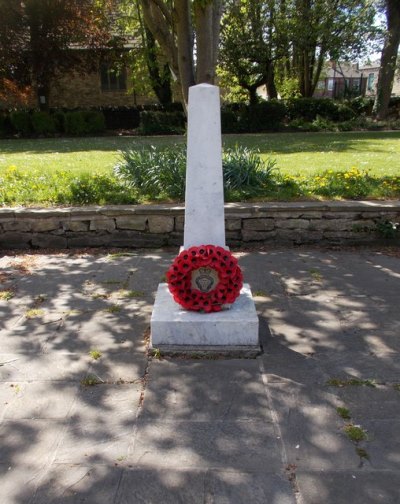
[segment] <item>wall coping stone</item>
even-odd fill
[[[127,246],[135,248],[182,244],[182,237],[185,205],[167,204],[151,205],[121,205],[47,208],[39,207],[14,207],[0,208],[0,248],[24,248],[100,246]],[[400,221],[400,200],[385,201],[336,201],[237,203],[225,204],[226,238],[230,245],[256,241],[263,242],[289,241],[295,244],[318,242],[345,243],[357,243],[372,242],[382,238],[378,223],[387,220]],[[399,237],[394,239],[399,244]]]
[[[182,214],[185,208],[184,204],[160,204],[152,205],[115,205],[47,208],[39,207],[0,207],[0,217],[31,218],[57,217],[63,219],[79,215],[86,218],[103,216],[108,217],[127,215],[168,215],[173,216]],[[241,203],[225,203],[225,215],[233,215],[237,214],[259,217],[261,213],[277,212],[298,211],[347,212],[351,211],[376,212],[380,210],[387,212],[389,210],[396,212],[400,211],[400,200],[388,200],[384,201],[323,201],[289,202]]]

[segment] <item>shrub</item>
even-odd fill
[[[174,134],[182,134],[185,130],[185,123],[186,119],[183,112],[144,111],[140,113],[140,122],[139,133],[143,135]]]
[[[369,176],[368,172],[359,170],[356,168],[352,168],[347,171],[339,171],[327,170],[313,178],[309,183],[309,189],[315,194],[330,197],[340,197],[350,199],[358,199],[367,196],[371,191],[374,185],[374,180]]]
[[[36,134],[43,135],[53,134],[56,129],[54,119],[49,113],[40,111],[34,111],[31,117],[31,121],[33,130]]]
[[[60,133],[64,133],[66,130],[66,117],[64,112],[60,110],[57,110],[52,113],[56,131]]]
[[[65,113],[65,133],[72,135],[83,135],[87,132],[87,128],[85,118],[83,112],[79,111],[73,111]]]
[[[222,133],[236,133],[240,132],[239,116],[238,113],[227,107],[223,107],[221,110],[221,127]]]
[[[143,148],[140,150],[129,150],[121,153],[121,161],[115,166],[114,171],[117,176],[124,180],[127,185],[137,190],[141,195],[156,199],[162,197],[166,197],[181,200],[183,200],[185,191],[186,155],[184,146],[175,145],[164,149],[157,149],[153,146],[147,149]]]
[[[344,121],[352,119],[355,114],[351,108],[345,104],[331,99],[324,98],[320,99],[316,98],[296,98],[287,101],[288,115],[291,120],[300,119],[311,122],[315,120],[319,116],[324,119],[332,121]]]
[[[246,107],[241,112],[240,122],[242,131],[244,130],[250,132],[273,131],[279,130],[286,115],[287,111],[286,105],[283,101],[275,100],[269,100],[271,101],[262,102],[258,104]]]
[[[271,181],[276,162],[269,159],[266,164],[261,158],[258,152],[242,146],[235,146],[235,148],[226,149],[223,155],[223,168],[224,186],[226,190],[237,189],[251,188],[257,191],[263,190]]]
[[[317,115],[316,119],[311,123],[311,130],[314,131],[333,131],[335,130],[335,126],[333,122],[328,119],[322,117],[318,115]]]
[[[348,102],[349,107],[358,115],[364,114],[367,115],[371,115],[372,113],[373,106],[374,102],[374,98],[368,97],[362,97],[360,96],[353,99]]]
[[[147,149],[135,150],[129,150],[121,153],[121,160],[114,168],[115,174],[124,181],[128,186],[137,190],[140,195],[153,199],[164,198],[183,200],[185,192],[186,154],[186,146],[177,145],[162,149],[157,149],[153,146]],[[275,162],[270,160],[266,163],[261,159],[258,153],[245,147],[236,146],[232,149],[227,149],[223,154],[222,165],[225,191],[231,196],[233,191],[237,197],[241,195],[245,197],[257,194],[265,190],[267,186],[272,184],[272,174],[275,167]]]
[[[0,137],[1,137],[5,136],[7,132],[6,121],[6,116],[1,113],[0,114]]]
[[[100,133],[105,130],[105,119],[103,113],[99,111],[84,111],[83,114],[86,126],[86,130],[85,133],[91,134]]]
[[[74,204],[121,204],[136,203],[137,201],[132,194],[121,181],[112,176],[104,174],[91,174],[83,173],[76,177],[71,181],[69,186],[70,196],[68,196],[69,201]]]
[[[32,129],[31,126],[31,120],[30,115],[28,111],[15,111],[10,114],[10,119],[12,126],[16,132],[24,136],[30,135]]]
[[[139,127],[140,123],[140,110],[136,107],[106,107],[101,109],[105,119],[105,124],[107,129],[113,130],[118,129],[134,129]]]

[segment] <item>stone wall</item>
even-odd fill
[[[128,206],[81,207],[49,209],[7,208],[0,209],[0,249],[20,248],[56,248],[107,247],[159,247],[169,245],[180,246],[183,242],[184,207],[173,205],[134,205]],[[318,243],[345,243],[349,244],[373,242],[384,237],[378,230],[380,223],[387,221],[400,222],[400,201],[388,201],[386,202],[311,202],[289,203],[227,204],[225,208],[226,230],[227,243],[232,246],[247,245],[254,243],[284,243],[295,244]]]

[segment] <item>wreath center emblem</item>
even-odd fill
[[[207,293],[213,290],[216,286],[218,282],[218,272],[210,268],[199,268],[199,269],[192,271],[192,288],[197,289],[204,293]]]

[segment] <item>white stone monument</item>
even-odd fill
[[[219,88],[208,84],[200,84],[189,89],[187,165],[186,180],[184,241],[184,250],[193,246],[214,245],[226,248],[224,210]],[[159,284],[151,320],[151,348],[158,349],[163,353],[213,352],[251,356],[259,352],[258,330],[259,324],[252,295],[248,285],[244,284],[239,296],[229,309],[211,313],[204,313],[186,310],[174,301],[167,284]]]

